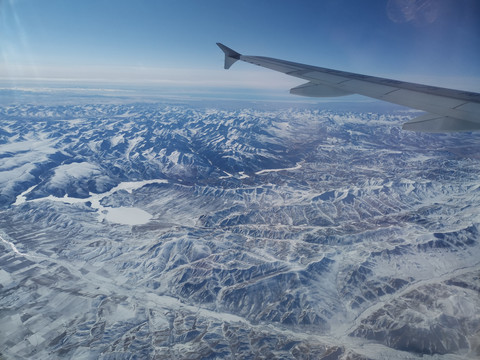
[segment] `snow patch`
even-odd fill
[[[300,162],[298,163],[297,163],[295,167],[290,168],[276,169],[268,169],[255,172],[256,175],[261,175],[272,172],[289,171],[297,170],[301,168],[302,167],[302,163]]]
[[[139,208],[121,207],[117,208],[106,208],[107,213],[104,218],[108,221],[128,225],[138,225],[148,223],[152,216],[151,214]]]
[[[80,179],[90,177],[94,175],[100,174],[100,168],[96,165],[85,162],[79,163],[73,163],[69,164],[61,165],[55,168],[55,172],[53,176],[50,181],[54,185],[62,185],[68,182],[73,179]]]
[[[233,177],[233,175],[225,171],[222,171],[226,174],[228,175],[224,176],[220,176],[219,179],[225,179]]]
[[[1,236],[0,235],[0,240],[11,247],[11,248],[16,254],[24,256],[25,254],[20,252],[13,243],[6,240]]]
[[[13,281],[11,276],[9,273],[2,269],[0,269],[0,284],[5,287],[6,286],[10,284]]]
[[[171,162],[175,164],[178,164],[179,158],[181,154],[180,153],[180,152],[176,151],[176,150],[172,152],[168,157]]]
[[[51,201],[56,201],[70,204],[90,202],[92,208],[97,209],[98,213],[98,220],[100,221],[106,220],[110,222],[128,225],[138,225],[147,223],[152,218],[151,214],[139,208],[131,207],[117,207],[119,208],[106,207],[101,204],[101,200],[106,197],[111,195],[120,190],[124,190],[129,193],[146,185],[156,183],[168,183],[168,181],[163,179],[152,179],[154,180],[149,180],[134,182],[123,182],[118,185],[107,192],[99,194],[90,193],[90,197],[86,198],[76,198],[66,195],[63,197],[56,197],[52,195],[47,196],[47,197],[29,200],[35,202],[48,200]],[[14,205],[19,205],[27,201],[25,195],[35,187],[32,187],[18,196]],[[16,248],[11,248],[17,252]],[[1,238],[0,239],[8,243],[8,242]],[[12,247],[14,245],[9,243]]]
[[[26,202],[26,195],[32,191],[37,185],[35,185],[29,188],[25,191],[21,193],[21,194],[17,196],[15,203],[12,205],[20,205]]]
[[[124,135],[120,134],[115,136],[110,139],[111,146],[114,147],[120,143],[124,143]]]

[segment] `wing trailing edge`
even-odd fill
[[[358,94],[401,105],[428,112],[428,114],[414,119],[404,124],[403,129],[413,131],[436,132],[469,131],[480,131],[480,94],[476,93],[437,87],[359,74],[302,64],[268,57],[243,55],[220,43],[216,43],[225,54],[225,69],[229,69],[236,61],[240,60],[273,70],[308,81],[307,83],[290,89],[290,94],[312,97],[331,97]]]
[[[403,124],[402,128],[405,130],[421,132],[441,133],[446,132],[453,132],[476,131],[480,130],[480,123],[471,122],[471,121],[457,119],[446,116],[441,116],[433,114],[427,114],[415,118]]]

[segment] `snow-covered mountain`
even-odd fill
[[[404,132],[399,127],[409,114],[345,113],[304,109],[259,110],[255,105],[237,110],[205,109],[189,105],[165,106],[151,104],[101,105],[16,105],[0,107],[0,352],[5,358],[166,359],[352,359],[475,358],[480,356],[480,134],[435,135]]]

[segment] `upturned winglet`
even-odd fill
[[[240,60],[241,54],[224,45],[220,43],[217,43],[217,45],[225,54],[225,60],[224,67],[225,69],[229,69],[237,60]]]

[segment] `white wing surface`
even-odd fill
[[[305,84],[292,88],[289,93],[302,96],[317,97],[331,97],[358,94],[425,111],[429,114],[418,117],[404,124],[402,128],[406,130],[430,132],[473,131],[480,130],[480,94],[476,93],[424,85],[352,73],[297,63],[268,57],[243,55],[220,43],[216,43],[225,54],[225,69],[229,69],[236,61],[240,60],[306,80]]]

